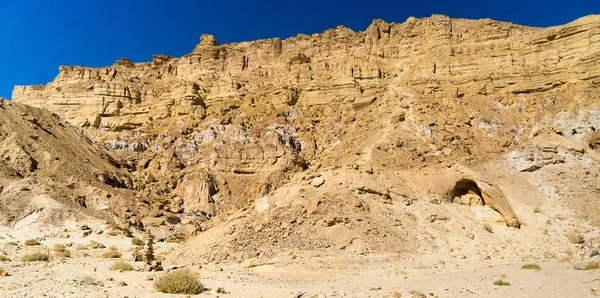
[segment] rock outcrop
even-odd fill
[[[150,63],[134,63],[124,58],[107,67],[62,66],[55,80],[44,86],[16,86],[12,100],[49,110],[84,130],[93,142],[109,149],[127,182],[117,179],[106,170],[97,175],[105,183],[122,185],[136,194],[115,212],[130,226],[154,230],[156,237],[180,239],[216,227],[210,236],[222,240],[213,250],[244,244],[254,256],[261,249],[255,243],[278,236],[298,232],[308,247],[349,247],[353,239],[366,239],[371,231],[365,222],[376,225],[375,233],[396,239],[387,243],[357,245],[356,250],[393,250],[415,238],[434,249],[435,236],[423,237],[414,231],[399,232],[389,225],[417,226],[419,216],[429,212],[426,222],[450,222],[440,204],[450,204],[454,218],[472,216],[461,207],[476,207],[472,213],[491,211],[485,216],[512,228],[521,225],[523,198],[514,193],[504,176],[542,175],[540,169],[559,165],[573,170],[583,163],[594,166],[598,164],[600,117],[597,92],[600,81],[600,16],[588,16],[559,27],[534,28],[486,19],[470,20],[434,15],[428,18],[410,18],[400,24],[376,20],[362,33],[340,26],[318,34],[219,45],[213,35],[203,35],[192,52],[180,58],[156,54]],[[35,172],[38,158],[22,147],[14,147],[10,157],[3,157],[14,172]],[[326,228],[342,225],[353,230],[344,241],[318,236],[322,222]],[[381,204],[409,206],[416,201],[437,206],[423,213],[389,209]],[[218,220],[229,215],[242,217],[233,226],[238,232],[218,230],[229,225]],[[266,216],[271,220],[256,226],[253,235],[238,231]],[[285,240],[270,246],[274,250],[294,247],[299,244]],[[595,223],[598,218],[578,204],[570,205]],[[355,179],[349,184],[331,177],[319,178],[326,173]],[[561,199],[576,201],[581,192],[568,192]],[[269,208],[271,197],[288,209]],[[507,168],[502,174],[490,175],[494,167]],[[585,195],[587,204],[597,205],[599,201]],[[301,187],[307,181],[317,181],[307,190]],[[233,256],[223,251],[218,258],[225,259]],[[300,230],[293,230],[291,222],[300,224]],[[591,180],[576,180],[588,187]],[[464,192],[464,183],[475,185]],[[561,139],[557,146],[550,136]],[[394,224],[393,215],[403,216]],[[539,137],[546,143],[536,145]],[[363,216],[352,213],[362,209]],[[449,174],[423,175],[432,172]],[[344,218],[334,216],[338,211]]]

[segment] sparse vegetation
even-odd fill
[[[11,242],[7,242],[7,246],[8,245],[18,246],[18,242],[14,241],[9,241]]]
[[[102,258],[120,258],[122,256],[121,253],[115,250],[109,250],[101,255]]]
[[[588,262],[585,267],[584,269],[587,270],[595,270],[600,268],[600,264],[597,262]]]
[[[74,249],[79,250],[88,250],[88,247],[87,247],[83,245],[79,245]]]
[[[494,285],[499,286],[509,286],[512,285],[508,282],[503,280],[503,279],[499,279],[494,282]]]
[[[578,262],[572,265],[575,270],[593,270],[600,269],[600,263],[596,262]]]
[[[119,249],[115,246],[113,245],[111,246],[107,249],[115,251]]]
[[[57,258],[62,259],[66,258],[71,257],[71,254],[69,250],[67,250],[65,246],[61,244],[55,244],[52,249],[54,253],[53,256]]]
[[[52,250],[56,252],[58,251],[62,251],[66,250],[66,247],[62,244],[55,244],[52,249]]]
[[[489,232],[489,233],[493,233],[493,229],[491,225],[488,223],[487,222],[484,226],[485,230]]]
[[[22,261],[20,262],[27,262],[44,261],[48,262],[48,255],[44,253],[38,252],[34,252],[36,253],[27,254],[22,256],[20,260]]]
[[[10,259],[4,255],[0,255],[0,261],[5,262],[10,261]]]
[[[573,265],[573,268],[576,270],[593,270],[600,269],[600,263],[591,261],[591,262],[586,263],[584,262],[578,262]]]
[[[540,207],[535,207],[533,210],[534,213],[542,213],[542,211]]]
[[[131,265],[125,261],[121,260],[118,260],[120,261],[116,261],[113,265],[111,265],[109,269],[112,271],[132,271],[136,269]]]
[[[144,245],[144,241],[138,238],[132,238],[131,240],[131,244],[137,246],[142,246]]]
[[[71,253],[67,250],[63,251],[57,252],[54,252],[53,256],[58,259],[63,259],[71,257]]]
[[[541,270],[541,267],[537,264],[526,264],[521,267],[521,268],[527,270]]]
[[[29,246],[36,246],[41,244],[37,241],[38,240],[33,239],[29,239],[24,242],[24,245]]]
[[[154,287],[156,291],[164,293],[173,294],[190,294],[192,295],[201,293],[204,289],[204,287],[200,282],[198,278],[195,273],[185,267],[184,269],[178,269],[170,272],[158,278],[154,283]]]

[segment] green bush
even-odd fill
[[[164,293],[173,294],[188,294],[193,295],[201,293],[204,289],[204,287],[197,278],[196,274],[192,272],[188,269],[176,269],[178,270],[171,271],[164,275],[158,278],[154,283],[154,287],[156,291]]]
[[[113,265],[111,265],[109,269],[112,271],[132,271],[136,269],[131,265],[125,261],[121,260],[120,261],[116,261]]]
[[[494,285],[499,286],[509,286],[512,285],[508,282],[501,279],[494,281]]]
[[[22,256],[20,260],[22,261],[20,262],[27,262],[44,261],[48,261],[48,255],[44,253],[36,252],[35,253],[27,254]]]

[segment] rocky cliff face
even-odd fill
[[[133,63],[125,58],[108,67],[96,68],[62,66],[56,79],[45,86],[16,86],[13,92],[13,101],[47,109],[83,128],[95,142],[113,150],[122,166],[129,171],[139,195],[131,205],[136,214],[131,223],[146,227],[160,227],[169,222],[178,224],[181,218],[207,218],[249,208],[270,195],[279,194],[282,186],[293,189],[292,184],[343,168],[394,181],[378,188],[355,184],[350,191],[386,197],[396,196],[402,201],[420,198],[431,202],[453,201],[455,193],[478,197],[502,212],[506,225],[519,226],[517,216],[510,206],[517,199],[504,196],[496,186],[496,178],[480,173],[452,172],[447,193],[434,191],[437,181],[411,181],[412,177],[404,176],[393,180],[390,175],[424,167],[453,168],[459,164],[484,170],[483,164],[504,158],[509,151],[510,169],[527,172],[560,163],[561,155],[553,151],[515,151],[537,136],[556,135],[579,144],[586,162],[596,165],[600,124],[598,89],[600,81],[600,17],[588,16],[562,26],[546,28],[532,28],[487,19],[468,20],[435,15],[422,19],[411,18],[400,24],[376,20],[362,33],[341,26],[319,34],[219,45],[214,36],[204,34],[191,53],[180,58],[157,55],[149,63]],[[467,189],[456,186],[467,177]]]

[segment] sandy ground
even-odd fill
[[[226,266],[210,265],[206,266],[190,265],[199,275],[207,290],[198,296],[203,297],[401,297],[453,297],[592,297],[594,288],[600,288],[600,270],[575,270],[572,263],[564,263],[554,260],[538,263],[542,270],[523,270],[520,264],[493,266],[462,264],[458,261],[452,264],[439,264],[435,266],[415,268],[405,267],[403,260],[396,260],[391,256],[377,256],[371,255],[353,259],[319,257],[261,263],[256,263],[254,268],[245,263]],[[0,296],[5,297],[185,297],[154,292],[150,278],[163,273],[141,272],[117,272],[108,270],[115,260],[92,257],[103,250],[89,251],[91,257],[82,257],[79,250],[74,257],[50,262],[22,263],[17,260],[1,263],[1,267],[12,275],[0,278]],[[509,282],[511,286],[495,286],[493,282],[499,279]],[[98,284],[94,285],[82,283],[83,278],[91,279]],[[225,288],[226,294],[216,294],[216,288]],[[23,250],[39,250],[42,248],[28,247]],[[139,268],[144,264],[130,262]],[[158,250],[169,249],[158,245]]]

